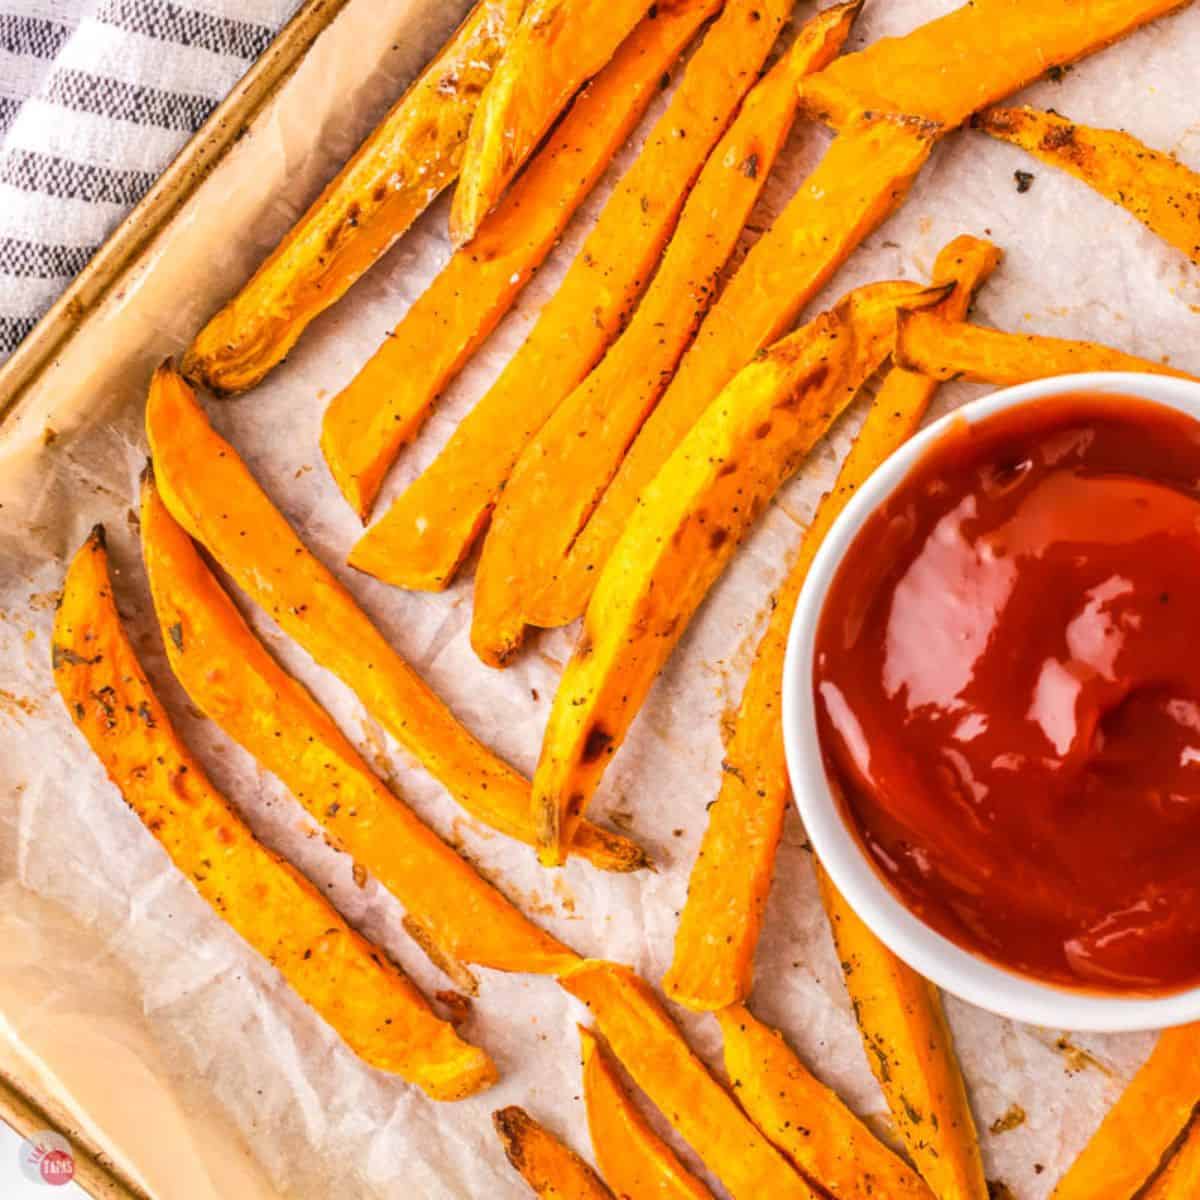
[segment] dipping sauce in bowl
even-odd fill
[[[951,941],[1002,966],[1058,985],[1112,993],[1165,993],[1200,984],[1200,424],[1180,411],[1120,395],[1059,395],[949,427],[863,525],[841,559],[817,623],[813,657],[814,700],[822,752],[851,826],[877,870],[908,908]]]

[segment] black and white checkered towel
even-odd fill
[[[11,352],[232,86],[300,3],[295,0],[0,0],[0,361]]]

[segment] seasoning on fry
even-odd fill
[[[368,870],[406,906],[405,928],[437,964],[469,992],[475,987],[459,964],[476,964],[500,970],[554,974],[578,959],[576,954],[537,927],[430,829],[375,776],[314,697],[274,659],[250,628],[185,531],[172,519],[148,474],[143,485],[140,526],[144,559],[160,626],[172,632],[166,647],[171,666],[195,705],[282,781],[305,808],[355,862],[355,872]]]
[[[968,1200],[989,1200],[976,1129],[952,1037],[937,989],[894,955],[855,914],[818,864],[817,874],[822,902],[830,921],[837,952],[870,1067],[884,1093],[897,1128],[915,1165],[936,1196]]]
[[[471,121],[449,225],[456,247],[470,242],[497,201],[579,87],[605,66],[623,40],[651,6],[649,0],[528,0],[523,14],[483,92]]]
[[[963,123],[971,114],[1035,81],[1050,69],[1063,66],[1107,46],[1145,24],[1180,7],[1180,0],[1097,0],[1085,4],[1076,0],[973,0],[899,38],[882,38],[858,53],[845,56],[805,83],[804,98],[810,109],[840,129],[867,111],[921,118],[949,130]]]
[[[734,248],[792,125],[798,101],[797,84],[802,77],[830,60],[845,42],[860,4],[854,1],[822,11],[802,29],[790,50],[748,95],[735,121],[713,150],[686,202],[678,225],[651,284],[627,327],[597,366],[561,404],[522,454],[495,509],[475,575],[472,642],[478,656],[494,667],[508,662],[522,641],[526,624],[543,624],[539,593],[552,585],[574,541],[619,465],[627,448],[668,383],[681,356],[716,293],[721,270]],[[742,169],[750,157],[757,166],[751,174]]]
[[[708,1073],[644,982],[626,966],[587,959],[560,977],[560,986],[586,1004],[613,1053],[660,1111],[666,1116],[736,1200],[817,1200],[818,1193],[775,1147],[756,1128],[728,1092]]]
[[[352,551],[351,563],[400,586],[439,591],[451,581],[487,521],[521,451],[568,394],[585,377],[619,333],[650,280],[694,180],[756,78],[791,4],[784,0],[729,0],[692,57],[663,115],[655,123],[635,161],[619,181],[553,297],[546,303],[526,340],[487,393],[458,426],[444,450]]]
[[[547,1200],[613,1200],[613,1195],[587,1163],[519,1107],[511,1106],[493,1113],[493,1123],[510,1163],[537,1196]]]
[[[749,998],[753,964],[773,873],[776,850],[791,796],[783,744],[780,710],[784,655],[795,606],[814,555],[833,522],[863,481],[918,427],[938,386],[934,380],[895,369],[890,370],[868,413],[830,493],[821,502],[803,538],[797,558],[775,600],[768,627],[758,647],[726,748],[719,795],[708,811],[708,824],[689,882],[688,895],[677,930],[673,962],[662,984],[674,1001],[698,1010],[716,1010]],[[974,292],[999,262],[999,251],[988,242],[964,236],[953,239],[938,255],[932,276],[935,283],[956,283],[955,291],[933,311],[951,317],[965,316]]]
[[[670,384],[634,440],[615,475],[540,600],[539,615],[544,625],[566,624],[583,613],[609,556],[631,519],[640,496],[717,395],[754,357],[787,332],[803,308],[866,237],[900,204],[934,145],[934,130],[918,122],[868,120],[840,134],[785,209],[748,254],[705,319]]]
[[[662,68],[674,62],[698,28],[720,7],[721,0],[682,0],[643,20],[579,98],[467,247],[458,250],[350,384],[328,405],[322,425],[321,450],[336,482],[361,519],[367,519],[385,475],[403,446],[415,436],[436,400],[517,299],[654,98]],[[369,535],[350,557],[355,567],[385,576],[391,553],[372,558]]]
[[[220,394],[235,394],[255,386],[284,358],[313,319],[338,301],[405,231],[456,176],[479,95],[501,57],[524,6],[524,0],[480,0],[462,26],[246,284],[205,326],[184,356],[183,373]]]
[[[1025,108],[996,108],[981,114],[975,126],[998,139],[1018,145],[1048,165],[1064,170],[1129,212],[1153,232],[1200,265],[1200,175],[1169,154],[1154,150],[1126,132],[1080,126],[1057,113]],[[1018,170],[1017,176],[1033,181],[1030,173]]]
[[[179,737],[144,674],[116,609],[102,528],[97,527],[77,553],[68,572],[53,632],[55,683],[70,714],[123,797],[197,891],[249,945],[262,954],[366,1063],[415,1083],[436,1100],[454,1100],[473,1094],[495,1082],[496,1071],[487,1053],[460,1040],[450,1024],[438,1018],[415,987],[380,950],[350,928],[311,883],[282,858],[265,848],[209,781],[202,768]]]
[[[744,1006],[738,1005],[717,1012],[724,1040],[724,1062],[739,1102],[759,1128],[810,1178],[816,1180],[837,1200],[852,1200],[879,1195],[894,1200],[935,1200],[932,1191],[906,1163],[880,1142],[834,1093],[811,1074],[779,1034],[756,1019]]]
[[[560,682],[545,734],[532,790],[539,856],[545,865],[561,865],[581,816],[656,676],[752,522],[891,351],[897,307],[939,303],[952,286],[929,288],[898,282],[862,287],[742,370],[705,413],[642,496],[623,537],[614,549],[590,602],[576,649]]]
[[[1077,372],[1108,371],[1139,372],[1193,378],[1182,371],[1096,343],[989,329],[964,321],[953,321],[925,312],[903,312],[897,323],[895,361],[902,367],[940,381],[963,379],[1005,386]]]
[[[189,386],[167,364],[154,373],[145,417],[159,493],[171,514],[316,661],[343,680],[393,736],[476,818],[519,840],[533,841],[528,782],[475,738],[378,631],[348,591],[306,547],[254,479],[234,448],[212,428]],[[606,869],[629,870],[645,866],[643,853],[625,838],[591,827],[578,850]]]

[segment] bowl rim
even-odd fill
[[[845,900],[871,930],[898,957],[942,989],[986,1011],[1033,1025],[1090,1032],[1130,1032],[1162,1029],[1200,1019],[1200,986],[1161,996],[1119,995],[1079,991],[1021,974],[958,946],[916,916],[883,881],[846,822],[824,769],[816,723],[812,682],[815,634],[826,596],[843,557],[869,515],[894,491],[925,452],[959,420],[975,424],[996,414],[1052,397],[1083,392],[1124,395],[1180,411],[1200,421],[1200,382],[1171,376],[1124,372],[1093,372],[1054,377],[1006,388],[968,402],[921,429],[890,457],[862,484],[832,525],[812,561],[793,616],[784,660],[781,711],[785,752],[793,796],[815,853]]]

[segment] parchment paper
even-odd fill
[[[252,269],[462,14],[462,0],[354,0],[254,127],[166,233],[130,284],[112,298],[24,404],[0,441],[0,653],[4,666],[0,710],[0,871],[6,907],[32,937],[53,901],[72,936],[47,935],[38,977],[77,997],[73,1019],[60,1027],[44,986],[22,988],[29,955],[0,963],[0,1007],[14,1030],[36,1018],[42,1056],[75,1059],[90,995],[74,947],[91,942],[133,979],[134,1000],[111,1005],[110,1017],[132,1031],[125,1053],[157,1091],[108,1097],[114,1111],[136,1102],[141,1120],[121,1123],[119,1152],[143,1168],[158,1135],[156,1095],[176,1097],[196,1129],[235,1127],[278,1191],[298,1196],[521,1197],[528,1193],[503,1160],[488,1117],[501,1104],[521,1103],[587,1154],[574,1024],[585,1014],[550,981],[488,973],[465,1031],[494,1054],[504,1079],[494,1090],[464,1103],[437,1106],[408,1085],[365,1068],[192,891],[109,785],[52,691],[48,635],[65,561],[95,520],[108,523],[120,601],[146,665],[186,736],[258,832],[319,883],[351,921],[385,945],[429,992],[448,986],[400,931],[398,906],[373,883],[357,888],[348,859],[329,850],[293,799],[187,705],[170,675],[150,616],[132,510],[145,444],[139,420],[151,365],[181,348],[207,315]],[[631,831],[652,850],[660,869],[631,879],[603,875],[575,862],[557,874],[540,871],[527,851],[474,826],[343,690],[254,610],[253,623],[409,801],[554,932],[585,953],[626,961],[657,983],[665,969],[692,859],[720,778],[720,717],[736,704],[771,593],[861,414],[852,411],[759,524],[681,643],[604,781],[594,815]],[[1124,213],[1014,149],[966,131],[943,143],[902,211],[869,240],[810,312],[858,283],[891,276],[925,278],[939,247],[960,231],[991,236],[1008,256],[979,299],[978,319],[1002,327],[1093,338],[1200,372],[1200,273]],[[287,364],[246,398],[209,404],[211,413],[315,551],[341,575],[395,643],[477,734],[529,772],[573,630],[542,635],[506,673],[480,666],[467,643],[471,569],[446,595],[406,594],[341,567],[358,526],[325,472],[316,444],[321,413],[448,256],[444,201],[339,305],[311,329]],[[988,1173],[1023,1200],[1044,1197],[1149,1048],[1150,1036],[1085,1038],[1015,1025],[950,1000],[949,1009],[981,1132]],[[867,1069],[816,894],[801,824],[791,818],[783,842],[752,1003],[760,1015],[782,1028],[812,1068],[887,1137],[885,1105]],[[1122,127],[1200,167],[1200,117],[1196,89],[1200,12],[1192,7],[1022,96],[1089,123]],[[631,146],[502,326],[451,389],[388,483],[391,496],[415,476],[513,351],[571,258]],[[821,153],[829,133],[799,126],[751,225],[762,229]],[[870,0],[851,46],[909,29],[954,7],[954,0]],[[716,1066],[720,1049],[712,1019],[678,1014],[697,1049]],[[959,385],[942,390],[941,411],[981,390]],[[1015,1129],[988,1132],[1016,1104],[1027,1116]],[[1018,195],[1013,171],[1033,171],[1032,190]]]

